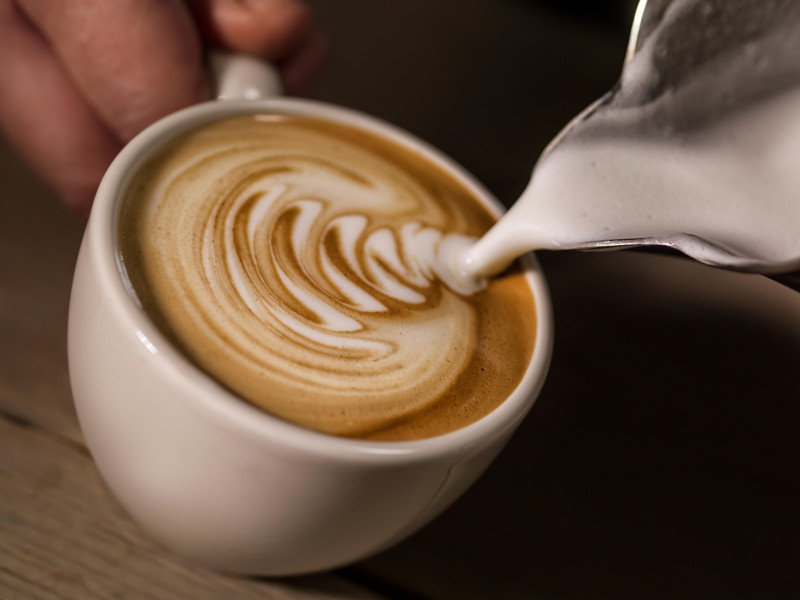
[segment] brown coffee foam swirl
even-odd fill
[[[373,436],[431,412],[444,399],[463,394],[463,373],[474,366],[481,328],[474,302],[448,290],[436,277],[435,252],[444,229],[477,236],[491,221],[483,210],[463,211],[465,189],[440,172],[431,177],[420,158],[352,130],[295,118],[245,118],[212,125],[181,140],[144,169],[130,190],[138,206],[121,220],[136,223],[130,245],[122,232],[123,258],[144,306],[166,333],[190,358],[244,398],[281,417],[323,431],[344,435]],[[428,417],[451,429],[480,416],[467,400],[458,424],[450,417]]]

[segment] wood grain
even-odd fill
[[[66,443],[44,431],[0,419],[0,583],[0,599],[78,598],[85,600],[117,598],[200,599],[217,600],[221,598],[298,600],[373,599],[377,596],[335,575],[280,580],[262,580],[224,576],[185,562],[159,547],[142,533],[113,500],[101,481],[88,454],[80,445]]]

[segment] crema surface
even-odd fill
[[[246,400],[284,419],[324,432],[363,438],[406,439],[432,436],[464,426],[490,412],[515,389],[530,359],[535,331],[533,297],[521,274],[512,272],[472,296],[450,288],[441,258],[444,246],[483,234],[493,220],[458,180],[413,151],[358,129],[312,118],[282,115],[254,115],[232,118],[204,126],[170,143],[141,169],[127,188],[118,226],[121,261],[138,299],[157,325],[188,358]]]

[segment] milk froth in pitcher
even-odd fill
[[[461,270],[469,278],[482,279],[500,271],[514,258],[530,250],[587,249],[655,245],[672,247],[704,263],[731,269],[777,275],[800,270],[800,108],[800,4],[789,0],[643,0],[639,5],[620,81],[615,88],[580,114],[551,143],[536,164],[529,186],[503,219],[462,257]]]

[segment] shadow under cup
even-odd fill
[[[225,571],[264,575],[291,575],[329,569],[361,559],[407,537],[453,502],[486,469],[530,409],[543,383],[551,355],[552,317],[545,281],[533,257],[523,258],[522,266],[535,300],[536,324],[533,355],[520,384],[500,406],[476,422],[444,435],[404,442],[367,441],[324,434],[281,420],[243,401],[184,357],[163,335],[129,293],[115,243],[119,205],[130,180],[151,154],[171,139],[202,124],[232,116],[252,113],[307,115],[362,128],[409,147],[453,174],[496,216],[501,206],[462,169],[423,143],[389,125],[359,113],[306,100],[272,99],[216,101],[186,109],[153,125],[126,146],[109,169],[99,189],[78,258],[70,305],[68,347],[70,377],[77,411],[88,446],[104,479],[126,510],[158,541],[180,554]]]

